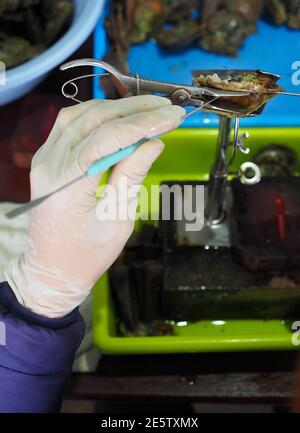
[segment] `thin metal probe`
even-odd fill
[[[54,191],[46,195],[31,201],[5,214],[8,219],[13,219],[24,213],[29,211],[38,206],[51,197],[65,189],[74,184],[78,181],[89,175],[88,169],[84,174],[66,184]],[[136,150],[140,145],[144,143],[152,140],[159,137],[152,137],[148,138],[144,138],[137,143],[131,146],[133,152],[131,152],[130,148],[126,148],[113,154],[112,156],[116,155],[117,158],[119,154],[117,162],[111,163],[106,164],[106,169],[110,168],[111,166],[128,156]],[[214,99],[204,104],[200,107],[196,108],[187,114],[183,117],[182,121],[194,114],[198,111],[205,105],[210,103],[217,98]],[[111,159],[111,156],[107,158]]]
[[[250,92],[250,94],[258,95],[265,94],[275,95],[292,96],[300,96],[300,93],[291,92],[281,91],[276,91],[268,90],[270,91],[260,92]]]
[[[5,216],[9,219],[13,219],[18,216],[26,212],[27,212],[43,203],[46,200],[55,194],[60,192],[66,188],[72,185],[86,176],[86,173],[85,173],[79,177],[75,179],[74,179],[61,187],[50,193],[46,195],[29,202],[24,204],[13,210],[5,214]]]

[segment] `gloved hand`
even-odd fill
[[[85,178],[50,198],[38,207],[31,211],[29,229],[29,240],[27,252],[11,261],[6,271],[6,277],[19,302],[28,309],[40,315],[52,318],[62,317],[80,305],[90,292],[95,282],[111,265],[119,255],[133,230],[134,220],[130,217],[118,219],[114,218],[103,220],[102,200],[96,200],[96,192],[101,176]],[[61,111],[46,143],[39,150],[32,161],[31,180],[31,191],[32,199],[45,195],[81,175],[91,163],[120,149],[128,146],[146,137],[150,137],[165,133],[177,127],[181,122],[185,112],[182,108],[172,105],[167,99],[154,96],[140,96],[114,101],[90,101]],[[108,195],[116,208],[136,208],[138,189],[151,166],[163,150],[163,144],[159,139],[144,144],[132,155],[114,167],[108,180],[109,188],[114,187],[116,194]]]

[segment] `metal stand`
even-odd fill
[[[210,224],[218,224],[224,219],[224,203],[228,172],[227,157],[230,144],[230,139],[232,123],[232,119],[222,116],[220,118],[219,135],[217,145],[217,149],[215,163],[211,171],[210,176],[208,196],[208,203],[205,211],[207,223]]]
[[[190,232],[186,230],[186,225],[187,221],[177,221],[176,225],[177,233],[177,241],[178,245],[203,246],[230,246],[230,240],[228,222],[227,216],[230,211],[232,198],[231,193],[227,186],[228,168],[232,159],[228,156],[231,143],[231,137],[232,119],[221,115],[220,120],[219,132],[215,162],[211,170],[209,182],[205,188],[205,202],[207,205],[205,208],[205,223],[203,229],[199,231],[194,231]],[[233,147],[237,146],[238,142],[238,122],[236,122],[234,142]],[[233,150],[233,157],[235,153]]]
[[[207,203],[205,210],[205,221],[203,229],[199,231],[186,231],[186,224],[188,223],[185,219],[176,222],[177,236],[177,241],[178,245],[205,246],[230,246],[229,223],[232,204],[232,196],[230,188],[227,181],[229,173],[229,169],[235,157],[238,150],[244,154],[248,154],[250,150],[244,146],[244,140],[249,136],[247,132],[239,136],[239,119],[232,119],[224,116],[220,116],[220,123],[215,162],[211,170],[209,182],[205,184],[205,203]],[[256,164],[250,162],[242,164],[239,172],[234,173],[239,176],[242,183],[250,185],[254,184],[260,181],[260,171]],[[233,137],[233,141],[231,141],[231,133],[233,121],[234,120]],[[246,172],[251,170],[251,176]],[[193,194],[190,199],[193,201]]]

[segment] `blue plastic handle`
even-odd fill
[[[128,157],[136,151],[138,147],[144,143],[159,137],[153,137],[151,138],[146,138],[142,139],[136,143],[126,148],[120,150],[112,154],[97,161],[89,166],[86,172],[87,176],[94,176],[98,175],[103,172],[104,172],[118,163]]]

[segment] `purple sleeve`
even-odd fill
[[[56,412],[60,409],[63,387],[70,374],[76,351],[82,340],[84,333],[84,322],[78,309],[61,319],[48,319],[37,315],[27,310],[19,304],[8,283],[0,283],[0,412],[37,412]]]

